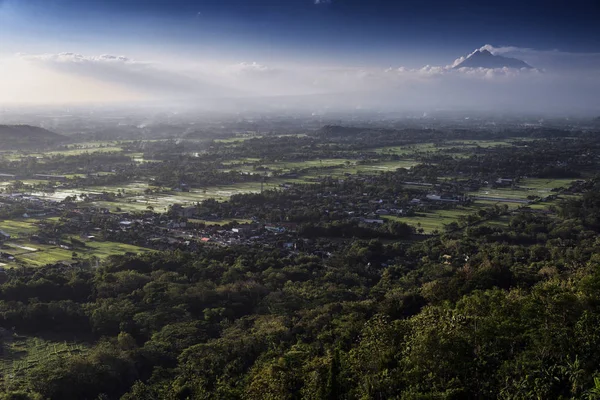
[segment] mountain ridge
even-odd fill
[[[482,50],[477,50],[471,54],[465,59],[457,65],[453,67],[453,69],[468,68],[480,68],[495,69],[499,68],[532,69],[534,68],[522,60],[516,58],[506,57],[499,55],[494,55],[489,51],[484,49]]]

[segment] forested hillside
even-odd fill
[[[78,338],[88,347],[79,353],[52,358],[27,369],[22,380],[3,379],[6,398],[97,399],[449,399],[489,398],[518,399],[600,398],[600,239],[600,191],[594,180],[583,197],[562,202],[556,215],[523,212],[512,216],[507,229],[490,226],[470,226],[420,242],[355,241],[328,258],[303,254],[281,257],[281,250],[267,246],[221,248],[207,246],[195,254],[176,251],[115,258],[97,270],[85,265],[6,270],[0,290],[0,326],[20,333]]]
[[[41,147],[60,143],[65,141],[66,137],[42,128],[28,125],[0,125],[0,140],[2,144],[1,150],[20,148],[37,147]]]

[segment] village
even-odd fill
[[[115,245],[115,251],[98,251],[96,247],[101,243],[104,250],[118,243],[129,246],[125,254],[134,254],[139,251],[185,250],[193,252],[206,245],[233,246],[267,246],[287,252],[307,251],[323,255],[323,249],[315,243],[319,239],[308,234],[307,224],[325,224],[342,221],[360,228],[359,236],[409,238],[403,234],[396,236],[386,228],[390,223],[407,223],[415,234],[438,234],[448,227],[457,229],[459,220],[491,203],[506,204],[493,216],[507,215],[508,211],[550,212],[527,207],[538,202],[548,202],[557,198],[557,192],[550,192],[544,197],[529,195],[530,190],[518,186],[516,179],[498,178],[491,183],[469,179],[446,181],[439,183],[402,181],[392,172],[381,175],[358,175],[346,174],[341,177],[313,178],[310,184],[287,181],[270,191],[235,195],[228,201],[205,200],[197,203],[173,203],[163,213],[148,207],[142,211],[122,211],[118,205],[132,197],[137,198],[137,193],[84,193],[79,196],[67,196],[62,200],[53,200],[39,195],[20,193],[0,193],[0,214],[5,220],[0,223],[0,266],[5,267],[40,262],[59,262],[71,264],[86,259],[96,259],[120,253],[121,247]],[[412,218],[430,214],[437,222],[436,229],[426,229]],[[507,190],[509,197],[474,195],[489,190]],[[514,192],[526,194],[519,197],[514,197]],[[443,213],[453,215],[445,220]]]

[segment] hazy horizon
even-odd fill
[[[309,109],[365,109],[458,108],[545,111],[600,112],[600,29],[595,22],[600,12],[591,1],[559,2],[549,9],[536,1],[523,5],[515,1],[504,2],[501,8],[461,1],[450,3],[435,1],[427,6],[410,1],[397,4],[384,1],[327,0],[199,1],[176,0],[79,2],[69,0],[39,1],[0,0],[0,105],[161,103],[194,102],[215,108],[228,107],[227,100],[237,99],[266,106],[273,101],[282,107]],[[518,58],[535,68],[452,68],[476,49],[486,49],[497,55]]]

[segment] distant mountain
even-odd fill
[[[454,69],[465,68],[484,68],[488,69],[509,68],[521,69],[522,68],[530,69],[534,68],[521,60],[517,59],[493,54],[487,50],[477,50],[466,58],[466,59],[454,67]]]
[[[60,143],[66,140],[66,137],[42,128],[28,125],[0,125],[0,150],[10,148],[10,149],[22,147],[26,148],[37,147],[42,147]]]

